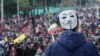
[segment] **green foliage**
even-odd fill
[[[19,2],[20,6],[20,10],[26,10],[30,9],[30,7],[29,0],[19,0],[20,4]]]
[[[77,0],[77,5],[80,5],[81,2],[81,5],[85,5],[85,3],[89,0]]]
[[[7,13],[11,14],[15,14],[17,10],[17,5],[15,1],[16,0],[4,0],[4,12]]]
[[[20,10],[26,12],[33,9],[40,8],[44,10],[45,10],[45,1],[46,1],[46,5],[49,11],[49,7],[54,7],[58,6],[61,2],[62,0],[19,0],[20,4],[19,2],[20,6]],[[5,15],[7,13],[12,14],[16,14],[17,10],[17,0],[4,0],[4,5]],[[72,4],[73,1],[77,1],[79,4],[79,0],[65,0],[64,3],[68,5]],[[84,0],[81,1],[84,2]],[[1,1],[0,0],[0,2],[1,2]],[[72,1],[72,2],[71,3],[71,1]],[[34,3],[35,3],[35,4],[34,5]],[[66,5],[65,4],[65,6],[66,6]]]
[[[5,14],[12,14],[10,15],[15,14],[17,13],[17,0],[4,0],[4,10]],[[20,10],[24,10],[25,11],[29,9],[30,9],[29,0],[19,0],[19,4]]]
[[[46,4],[47,2],[47,6],[57,6],[57,4],[61,3],[61,0],[47,0]]]

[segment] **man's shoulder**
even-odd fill
[[[86,42],[85,45],[86,49],[91,51],[92,53],[93,50],[97,50],[96,45],[91,42]]]
[[[90,47],[92,47],[96,45],[91,42],[87,41],[86,40],[85,46]]]
[[[91,42],[86,42],[85,46],[86,46],[87,51],[93,55],[98,56],[99,56],[99,53],[97,48],[96,45]]]

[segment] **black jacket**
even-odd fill
[[[36,52],[36,51],[33,47],[32,49],[26,48],[24,52],[24,56],[35,56]]]

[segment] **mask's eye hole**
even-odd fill
[[[64,20],[66,17],[63,17]]]
[[[74,17],[74,15],[69,16],[72,17]]]

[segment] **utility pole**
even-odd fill
[[[34,11],[34,17],[35,15],[35,7],[36,7],[35,3],[36,5],[35,0],[33,0],[34,9],[33,7]]]
[[[35,26],[36,22],[34,21],[36,21],[36,17],[35,13],[36,3],[35,2],[37,1],[33,0],[34,10],[34,18],[32,15],[33,19],[32,17],[32,22],[34,25],[33,26],[34,30],[33,28],[34,34],[35,35],[36,34],[36,30]]]
[[[3,23],[4,19],[4,0],[1,0],[1,23]]]
[[[64,0],[62,0],[61,5],[61,10],[63,10]]]
[[[19,21],[19,0],[17,0],[17,18]]]
[[[80,9],[81,7],[82,3],[81,5],[81,0],[80,1]]]
[[[45,0],[45,15],[46,15],[47,3],[46,2],[48,1]]]

